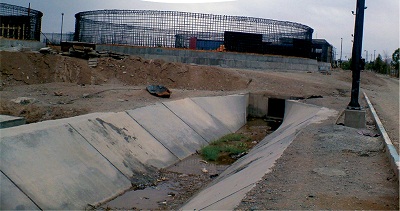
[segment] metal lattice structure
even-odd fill
[[[0,3],[0,36],[4,37],[25,40],[35,40],[40,41],[41,26],[41,22],[43,14],[42,12],[28,8],[8,4],[4,3]]]
[[[312,38],[313,29],[307,26],[297,23],[292,22],[258,18],[208,14],[171,11],[131,10],[99,10],[82,12],[76,14],[75,39],[77,41],[101,44],[123,44],[137,46],[189,48],[192,37],[201,40],[211,41],[215,43],[224,42],[224,32],[237,32],[262,35],[262,42],[272,44],[284,43],[289,39],[293,39],[306,40],[311,42]]]

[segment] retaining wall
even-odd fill
[[[162,59],[168,62],[193,63],[193,64],[218,66],[230,68],[255,69],[264,70],[293,71],[313,71],[326,70],[327,67],[331,67],[329,63],[319,63],[315,60],[305,58],[293,57],[289,57],[270,55],[252,54],[229,52],[221,52],[203,51],[179,49],[175,49],[143,47],[109,45],[108,45],[96,45],[96,51],[110,51],[130,55],[136,55],[148,59]]]
[[[45,47],[47,45],[44,43],[42,43],[38,41],[20,40],[15,39],[11,39],[0,37],[0,50],[3,49],[8,49],[13,48],[18,51],[28,51],[32,50],[37,51],[41,48]]]

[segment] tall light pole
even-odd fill
[[[375,57],[376,59],[375,54],[376,50],[374,50],[374,55],[373,59],[375,62]]]
[[[357,0],[356,13],[355,27],[354,32],[354,38],[352,54],[352,64],[351,62],[352,78],[351,100],[347,108],[351,110],[360,110],[362,109],[359,103],[360,78],[361,66],[362,48],[363,34],[364,20],[365,0]]]
[[[343,38],[341,38],[341,44],[340,57],[340,68],[342,65],[341,66],[342,63],[342,48]]]
[[[61,27],[61,31],[60,44],[61,45],[62,40],[63,26],[63,19],[64,13],[61,13],[62,15]]]

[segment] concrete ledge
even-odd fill
[[[25,118],[21,117],[17,117],[5,115],[0,115],[0,129],[5,128],[13,127],[26,124],[26,122]]]
[[[396,175],[397,179],[399,179],[400,169],[399,155],[394,146],[388,135],[373,106],[365,92],[363,92],[365,98],[367,102],[371,112],[373,115],[376,124],[384,140],[385,144],[386,152],[388,156],[393,170]]]

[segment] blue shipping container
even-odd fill
[[[205,40],[197,39],[196,48],[198,50],[215,50],[221,46],[219,45],[223,45],[224,43],[223,41],[211,40]]]

